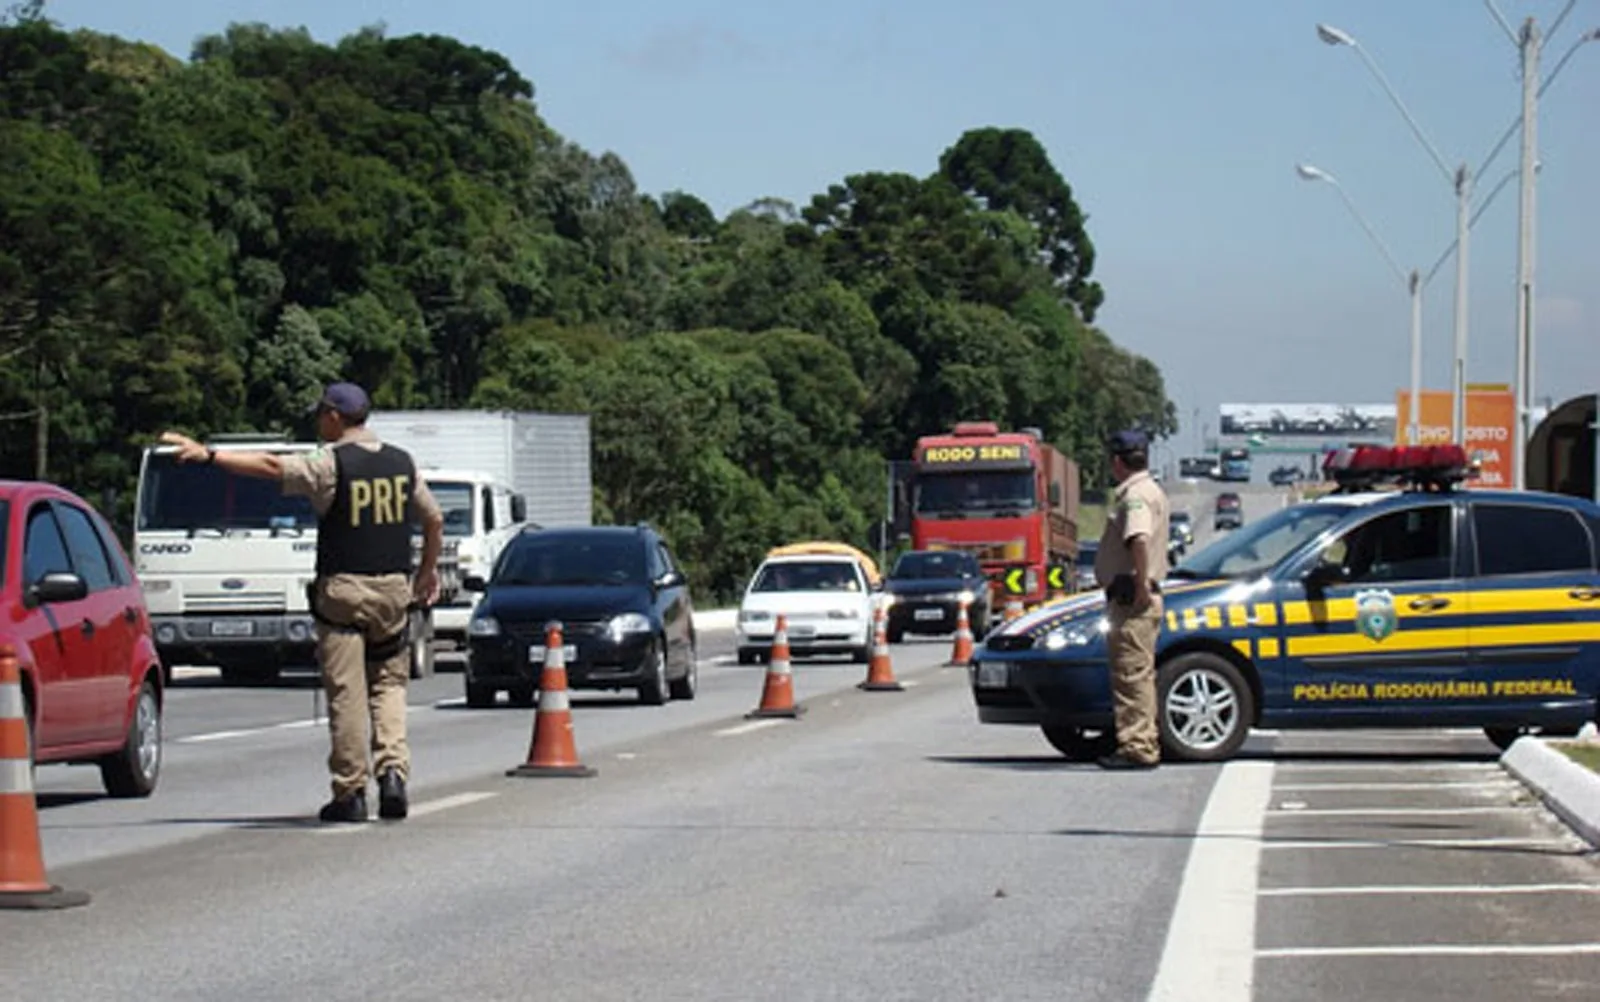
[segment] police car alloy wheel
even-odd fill
[[[1253,692],[1238,668],[1224,657],[1204,652],[1182,654],[1158,668],[1157,679],[1158,721],[1163,757],[1176,760],[1199,761],[1217,761],[1229,758],[1247,738],[1255,713]]]

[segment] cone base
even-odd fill
[[[88,892],[65,890],[59,887],[51,886],[46,889],[38,891],[0,891],[0,910],[59,910],[87,905],[92,900]]]
[[[787,718],[792,719],[800,717],[804,712],[804,707],[797,707],[769,709],[758,708],[745,714],[745,719]]]
[[[507,777],[528,778],[587,778],[597,775],[596,769],[579,764],[562,766],[558,765],[538,765],[528,763],[506,771]]]
[[[943,667],[958,667],[967,668],[972,666],[972,661],[959,661],[953,659],[944,663]]]
[[[888,681],[866,681],[858,684],[857,688],[866,691],[904,691],[905,687],[899,682],[894,680]]]

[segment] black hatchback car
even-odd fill
[[[502,689],[519,705],[533,705],[544,665],[546,624],[557,620],[563,627],[563,655],[570,689],[637,689],[641,702],[658,706],[670,699],[694,699],[697,682],[697,657],[692,605],[687,583],[663,540],[650,526],[526,529],[504,546],[488,580],[469,575],[462,583],[467,590],[484,593],[469,623],[468,658],[464,676],[467,704],[473,707],[489,707]]]
[[[885,591],[891,598],[887,613],[887,638],[892,643],[899,643],[904,634],[947,635],[955,632],[958,626],[959,603],[963,597],[967,598],[969,625],[975,638],[983,636],[990,616],[990,601],[988,584],[977,558],[968,552],[922,550],[907,552],[898,559],[885,582]]]

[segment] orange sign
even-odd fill
[[[1465,404],[1465,441],[1460,443],[1481,462],[1481,477],[1468,481],[1468,486],[1495,488],[1511,488],[1510,478],[1517,435],[1516,429],[1514,399],[1508,389],[1486,387],[1482,389],[1468,388]],[[1423,391],[1419,406],[1420,444],[1441,444],[1451,442],[1453,399],[1449,391]],[[1396,444],[1410,444],[1409,425],[1410,394],[1405,389],[1397,392]]]

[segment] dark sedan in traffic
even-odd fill
[[[924,550],[907,552],[898,559],[885,582],[885,591],[891,598],[887,615],[887,632],[890,643],[898,643],[906,633],[922,635],[948,635],[957,631],[960,605],[964,598],[968,605],[969,625],[975,639],[984,636],[991,612],[988,583],[976,556],[958,551]]]
[[[694,698],[697,680],[696,643],[688,585],[660,536],[647,526],[525,530],[505,546],[488,581],[473,576],[464,580],[466,589],[484,593],[469,623],[469,648],[464,691],[469,707],[491,706],[500,690],[507,690],[515,703],[531,706],[546,662],[546,625],[554,620],[563,626],[563,653],[569,689],[637,689],[641,701],[650,704]]]

